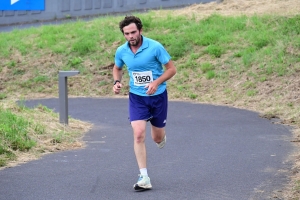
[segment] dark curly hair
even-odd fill
[[[126,26],[127,26],[132,23],[135,23],[139,31],[141,30],[143,26],[141,21],[138,17],[134,16],[127,16],[119,23],[119,27],[122,33],[124,34],[123,28]]]

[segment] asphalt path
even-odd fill
[[[148,172],[154,189],[143,192],[135,192],[132,187],[137,180],[139,172],[133,150],[133,139],[131,127],[128,120],[128,100],[119,98],[69,98],[69,113],[71,117],[93,123],[93,129],[87,133],[83,139],[86,143],[86,148],[50,154],[39,159],[12,168],[8,168],[0,171],[0,200],[32,200],[55,199],[68,200],[129,199],[158,199],[221,200],[232,199],[236,200],[257,199],[270,199],[273,191],[280,190],[288,181],[288,175],[292,164],[287,158],[295,150],[290,141],[292,137],[291,131],[287,126],[275,124],[268,120],[259,117],[258,113],[229,107],[170,101],[168,120],[166,128],[167,134],[167,145],[162,149],[158,149],[155,143],[151,140],[149,123],[148,125],[146,142],[148,157]],[[59,99],[42,99],[24,102],[26,106],[31,107],[41,104],[57,111],[59,110]]]

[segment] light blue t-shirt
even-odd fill
[[[164,65],[170,61],[171,57],[162,45],[158,42],[149,38],[142,36],[143,41],[141,46],[135,54],[130,49],[128,42],[122,45],[116,50],[115,59],[115,65],[121,69],[125,64],[127,67],[130,79],[130,83],[129,84],[130,88],[130,92],[142,96],[150,96],[146,94],[147,90],[144,86],[162,75],[164,71],[162,65]],[[159,85],[157,91],[152,95],[157,95],[163,93],[166,88],[166,82]]]

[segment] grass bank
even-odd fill
[[[47,153],[70,149],[80,148],[84,145],[80,140],[83,134],[91,128],[91,124],[79,121],[71,118],[70,121],[69,126],[65,126],[59,123],[58,114],[44,106],[40,105],[32,109],[26,107],[21,104],[17,104],[13,101],[3,101],[2,99],[0,109],[0,167],[13,166],[20,163],[39,158],[42,155]]]
[[[261,111],[266,115],[281,118],[299,126],[299,88],[300,54],[299,50],[300,46],[300,15],[288,17],[266,15],[260,16],[222,16],[215,14],[199,21],[195,15],[191,17],[166,15],[157,17],[154,12],[139,15],[144,22],[144,35],[160,41],[171,54],[178,70],[177,76],[170,81],[169,88],[172,99],[186,99],[194,101],[227,104],[240,107],[245,107]],[[112,79],[111,68],[113,63],[116,47],[125,42],[118,28],[119,17],[102,17],[89,22],[80,21],[59,26],[46,26],[21,30],[17,30],[7,33],[1,33],[0,42],[1,73],[0,78],[0,99],[16,97],[57,96],[58,86],[58,70],[80,70],[80,76],[70,79],[70,95],[79,96],[103,96],[112,95],[111,88]],[[128,88],[124,88],[123,95],[128,93]],[[125,73],[125,83],[129,76]]]

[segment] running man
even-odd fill
[[[146,128],[146,124],[149,120],[151,124],[151,133],[153,141],[157,144],[158,148],[163,148],[166,143],[166,138],[165,129],[167,118],[168,99],[166,85],[166,81],[176,74],[176,69],[169,54],[162,45],[158,42],[142,35],[143,27],[141,20],[135,16],[127,16],[119,23],[119,27],[127,42],[117,48],[115,56],[115,64],[113,68],[113,73],[114,83],[113,90],[115,94],[119,94],[122,87],[122,67],[126,64],[130,78],[129,87],[130,85],[129,96],[129,117],[133,131],[134,143],[134,151],[140,172],[138,182],[133,186],[135,190],[143,190],[152,188],[146,165],[146,148],[145,144]],[[164,64],[165,70],[163,68]]]

